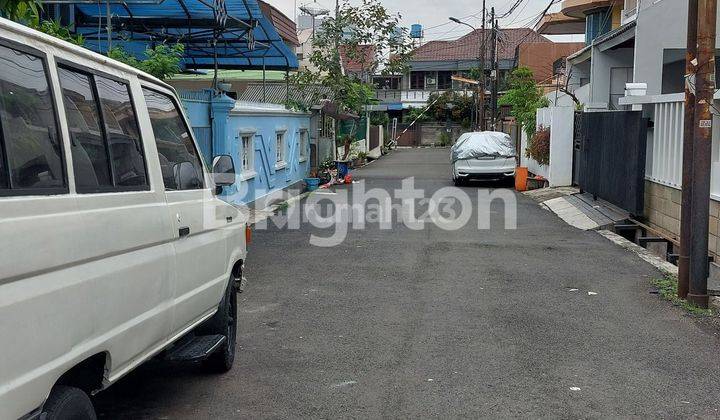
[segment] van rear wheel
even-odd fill
[[[79,388],[68,386],[59,385],[54,387],[46,403],[44,404],[41,417],[47,420],[97,420],[95,411],[89,396]]]
[[[227,338],[221,348],[207,358],[202,364],[204,369],[209,372],[216,373],[224,373],[230,371],[234,363],[237,331],[237,292],[235,284],[235,280],[231,277],[225,295],[219,307],[217,312],[202,329],[203,334],[219,334],[223,335]]]

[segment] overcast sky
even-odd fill
[[[454,39],[468,32],[468,27],[447,21],[449,16],[461,18],[472,25],[481,26],[481,14],[482,4],[481,0],[381,0],[391,12],[396,12],[402,15],[404,27],[416,23],[421,23],[425,29],[425,40],[444,39]],[[505,19],[500,20],[500,26],[511,27],[519,27],[528,26],[535,22],[550,0],[525,0],[512,15]],[[278,8],[291,18],[295,16],[294,8],[313,2],[313,0],[265,0]],[[515,0],[486,0],[487,8],[495,7],[497,14],[506,13]],[[329,9],[334,9],[334,0],[316,0],[320,5]],[[562,36],[552,38],[557,41],[578,41],[584,38]]]

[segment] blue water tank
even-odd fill
[[[421,24],[413,24],[412,26],[411,24],[410,37],[413,38],[422,38],[423,34],[423,29]]]

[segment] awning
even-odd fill
[[[286,70],[298,69],[297,57],[284,42],[269,20],[263,15],[257,0],[167,0],[139,2],[121,2],[112,0],[108,10],[105,3],[91,3],[81,0],[49,0],[48,3],[54,2],[73,3],[75,7],[76,31],[86,38],[86,47],[105,54],[108,48],[106,26],[108,11],[112,22],[112,46],[119,45],[132,54],[141,59],[146,48],[164,42],[173,43],[178,42],[185,45],[185,54],[183,64],[186,68],[213,68],[217,59],[218,68],[231,69],[251,69]]]

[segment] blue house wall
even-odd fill
[[[230,187],[226,187],[223,196],[226,201],[238,204],[250,204],[274,192],[293,186],[308,176],[309,172],[310,114],[285,109],[282,105],[241,102],[233,100],[225,95],[213,96],[211,90],[201,92],[182,92],[181,97],[196,138],[207,162],[211,162],[213,156],[224,154],[230,155],[234,160],[236,171],[236,184]],[[253,149],[249,155],[253,163],[251,169],[242,166],[243,146],[243,137],[251,137]],[[283,136],[284,149],[282,162],[277,162],[277,137],[279,133]]]

